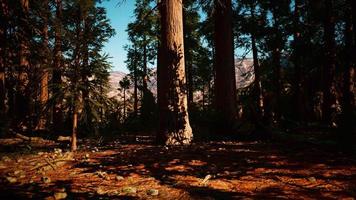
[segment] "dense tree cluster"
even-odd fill
[[[99,128],[99,123],[103,122],[106,107],[111,103],[105,94],[107,88],[110,65],[107,61],[107,55],[102,54],[103,45],[114,33],[107,18],[105,9],[97,6],[94,0],[79,0],[71,1],[61,0],[31,1],[27,0],[15,1],[1,0],[1,7],[1,96],[1,122],[5,132],[10,130],[30,132],[42,130],[52,130],[57,133],[73,129],[72,150],[76,149],[76,137],[78,125],[84,129]]]

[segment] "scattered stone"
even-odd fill
[[[102,195],[106,194],[106,192],[102,187],[98,187],[96,191],[98,195]]]
[[[151,189],[147,190],[147,195],[154,196],[160,195],[159,194],[159,190],[155,189]]]
[[[15,161],[18,163],[23,162],[23,159],[21,158],[19,158]]]
[[[59,154],[61,154],[63,152],[62,149],[56,148],[54,149],[54,153]]]
[[[87,154],[89,153],[85,154],[85,158],[88,159],[89,159],[89,154]]]
[[[6,177],[7,181],[12,184],[17,182],[17,179],[14,177]]]
[[[309,181],[314,183],[315,181],[316,183],[316,178],[314,177],[309,177],[308,180]]]
[[[65,192],[58,192],[54,193],[54,198],[57,200],[66,199],[67,197],[67,193]]]
[[[44,155],[44,152],[38,152],[39,157],[40,156]]]
[[[51,183],[51,179],[49,177],[43,176],[41,179],[42,182],[46,184]]]
[[[117,176],[115,177],[117,181],[125,180],[124,179],[124,177],[122,176]]]
[[[5,162],[10,162],[13,160],[7,156],[3,156],[1,160]]]
[[[124,187],[122,190],[123,193],[132,194],[133,194],[137,193],[137,189],[134,187]]]
[[[95,174],[99,177],[107,180],[108,176],[109,175],[105,172],[101,171],[97,171]]]

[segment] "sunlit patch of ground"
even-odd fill
[[[147,142],[123,143],[122,139],[113,140],[99,145],[95,144],[96,140],[86,140],[81,142],[80,151],[74,154],[65,152],[66,147],[50,141],[39,141],[35,143],[24,142],[17,139],[2,139],[0,143],[1,156],[0,169],[1,180],[0,185],[0,199],[17,198],[40,198],[53,199],[57,198],[92,199],[106,198],[111,199],[344,199],[351,199],[356,196],[356,162],[353,157],[339,152],[323,150],[306,146],[299,147],[296,143],[291,149],[291,144],[251,142],[221,142],[199,143],[185,147],[168,147],[151,145]]]

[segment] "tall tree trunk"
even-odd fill
[[[82,32],[83,38],[82,36],[83,41],[82,45],[82,56],[83,62],[82,60],[81,75],[81,82],[85,85],[89,85],[88,77],[90,77],[89,70],[89,49],[88,38],[90,38],[90,30],[89,28],[90,26],[88,18],[88,11],[84,11],[82,18],[83,16],[82,22],[84,25]],[[89,98],[89,91],[87,87],[81,90],[82,92],[82,99],[83,109],[85,113],[83,122],[84,122],[86,127],[91,129],[93,126],[91,122],[92,121],[92,117],[90,111]]]
[[[18,80],[16,88],[15,101],[15,114],[19,120],[24,120],[29,113],[29,97],[26,93],[26,89],[29,81],[29,76],[28,72],[29,68],[29,59],[28,61],[29,53],[29,41],[28,34],[29,34],[28,30],[29,8],[29,0],[21,0],[21,14],[22,16],[20,22],[20,37],[19,59]]]
[[[303,80],[303,72],[301,64],[301,60],[302,42],[300,27],[300,12],[301,0],[295,0],[294,17],[294,22],[293,20],[294,26],[294,62],[295,70],[294,91],[294,96],[295,104],[294,109],[295,108],[294,112],[297,120],[300,121],[304,119],[305,113],[304,99]]]
[[[41,78],[40,85],[40,96],[41,108],[39,124],[38,124],[37,128],[41,130],[46,128],[47,114],[47,112],[45,112],[45,107],[47,103],[49,97],[48,88],[48,83],[49,75],[48,71],[49,65],[47,56],[49,55],[49,48],[48,44],[49,40],[48,31],[49,3],[48,0],[44,0],[46,1],[43,1],[43,4],[46,9],[44,15],[44,25],[42,33],[43,35],[43,49],[45,57],[43,61]]]
[[[125,121],[126,118],[126,88],[124,88],[124,110],[123,115]]]
[[[231,131],[235,122],[237,118],[237,110],[236,87],[235,67],[234,54],[234,46],[232,24],[232,7],[231,0],[215,0],[215,37],[215,77],[215,108],[221,116],[220,122],[218,126],[220,130],[227,131]]]
[[[252,50],[253,56],[253,61],[255,78],[254,83],[254,90],[256,103],[257,113],[257,122],[256,123],[260,124],[260,122],[263,118],[264,114],[264,110],[263,97],[262,88],[260,68],[259,60],[258,55],[258,51],[256,43],[256,38],[255,34],[257,34],[253,31],[252,30],[251,35]],[[256,20],[254,10],[255,8],[251,6],[251,12],[252,20],[254,21]]]
[[[56,4],[56,8],[55,27],[54,26],[55,34],[54,59],[53,64],[53,76],[52,78],[53,88],[52,90],[53,96],[56,96],[55,101],[53,108],[53,126],[54,132],[60,132],[63,128],[63,118],[62,103],[62,99],[59,95],[60,91],[60,87],[62,84],[62,22],[62,0],[55,0]]]
[[[161,24],[161,37],[159,54],[158,77],[158,91],[159,113],[159,126],[158,139],[163,141],[166,145],[190,144],[193,136],[189,121],[185,73],[183,26],[183,19],[182,0],[164,0],[160,2]]]
[[[274,7],[272,10],[273,17],[274,23],[273,21],[273,26],[275,33],[274,42],[272,52],[273,73],[274,75],[273,79],[274,91],[275,102],[273,104],[274,119],[278,123],[281,117],[281,108],[280,110],[281,100],[282,85],[281,74],[281,43],[282,39],[280,33],[281,35],[279,28],[279,20],[277,16],[277,12]]]
[[[352,55],[356,55],[356,1],[352,0],[351,3],[352,22],[353,32],[353,38]],[[354,70],[353,85],[355,89],[356,85],[356,56],[353,56],[353,57],[352,61],[354,66]],[[354,98],[353,101],[354,106],[356,107],[356,98]],[[354,88],[354,92],[353,95],[356,96],[356,91]]]
[[[76,35],[76,39],[74,51],[73,55],[74,59],[74,66],[72,66],[75,70],[72,79],[72,83],[74,90],[72,91],[73,93],[73,117],[72,130],[71,151],[76,151],[77,147],[78,123],[78,119],[80,99],[80,88],[79,88],[81,76],[82,76],[80,69],[81,69],[81,65],[80,64],[82,60],[81,59],[83,55],[81,53],[81,45],[83,45],[79,42],[82,41],[84,35],[82,34],[84,33],[81,27],[82,19],[83,21],[81,7],[82,6],[78,5],[79,7],[77,11],[76,22],[75,27]]]
[[[138,82],[137,65],[137,53],[136,48],[135,46],[134,66],[134,115],[137,116],[138,110]]]
[[[143,72],[142,76],[143,90],[143,92],[144,96],[147,91],[148,89],[147,83],[148,79],[148,74],[147,61],[148,63],[147,58],[147,50],[146,37],[144,34],[144,39],[143,43],[144,41],[143,54]]]
[[[353,50],[354,46],[353,33],[352,17],[351,2],[352,0],[348,0],[347,3],[349,4],[346,9],[345,16],[346,25],[345,26],[345,49],[346,53],[345,66],[343,72],[343,87],[342,110],[341,121],[340,127],[342,131],[340,133],[346,136],[350,136],[355,131],[354,119],[356,117],[352,115],[355,110],[354,93],[354,84],[355,68],[355,64],[352,59],[355,55]],[[347,138],[349,137],[344,137]]]
[[[71,143],[71,151],[73,152],[77,150],[77,138],[78,122],[78,110],[77,105],[74,105],[73,112],[72,130]]]
[[[8,9],[7,6],[7,1],[5,0],[0,0],[0,12],[1,10],[0,19],[0,69],[0,121],[5,116],[6,110],[5,100],[6,98],[5,75],[6,70],[5,69],[5,62],[6,50],[5,52],[6,44],[6,32],[7,28],[5,22],[6,24],[7,17],[6,17]]]
[[[185,66],[186,68],[187,86],[188,104],[188,108],[192,108],[191,107],[193,103],[193,74],[192,76],[193,67],[192,62],[191,49],[189,48],[185,48]],[[189,45],[187,42],[187,38],[189,38],[191,33],[190,33],[186,31],[187,23],[187,18],[186,11],[187,10],[183,9],[183,25],[184,43],[187,45],[185,46]]]
[[[325,53],[325,62],[323,72],[323,121],[331,127],[333,122],[332,116],[333,112],[333,106],[336,102],[334,78],[335,71],[336,65],[336,55],[335,32],[335,18],[333,12],[333,0],[326,0],[325,3],[324,29]]]
[[[264,106],[263,99],[262,86],[260,74],[260,67],[259,63],[258,52],[256,44],[256,39],[253,32],[252,32],[251,37],[252,46],[253,58],[254,71],[255,77],[254,84],[255,96],[257,112],[257,120],[262,120],[264,115]]]

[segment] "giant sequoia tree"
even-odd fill
[[[193,136],[191,127],[189,122],[185,73],[184,51],[183,38],[183,10],[182,12],[183,4],[181,0],[165,0],[160,3],[159,7],[161,16],[161,33],[159,54],[158,63],[158,93],[159,115],[159,122],[158,139],[160,143],[164,143],[168,145],[187,144],[191,142]]]

